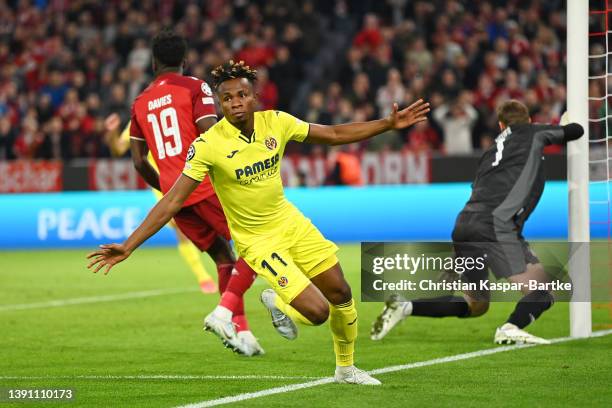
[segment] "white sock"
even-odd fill
[[[233,315],[232,311],[223,306],[219,305],[213,310],[214,315],[220,319],[228,321],[231,321]]]
[[[413,309],[413,305],[412,302],[408,301],[409,302],[404,302],[402,306],[402,313],[404,317],[406,317],[412,314]]]
[[[336,366],[336,373],[341,374],[342,374],[354,368],[354,365],[350,365],[352,366]]]
[[[241,338],[255,339],[255,338],[251,331],[247,330],[243,331],[241,331],[236,334]]]

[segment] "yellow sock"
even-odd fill
[[[337,366],[353,366],[354,346],[358,331],[357,312],[352,298],[349,302],[339,305],[334,305],[330,304],[330,326],[332,333]]]
[[[209,273],[205,269],[200,256],[200,252],[196,246],[190,241],[186,240],[178,242],[178,249],[180,254],[196,277],[199,283],[212,279]]]
[[[298,322],[305,325],[313,326],[313,323],[310,321],[298,311],[290,305],[283,302],[279,295],[275,295],[275,306],[284,313],[291,318],[294,322]]]

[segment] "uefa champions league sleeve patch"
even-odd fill
[[[207,96],[212,96],[212,91],[210,87],[206,82],[202,82],[201,87],[202,93]]]
[[[195,153],[195,149],[193,145],[189,145],[191,146],[189,147],[186,159],[186,161],[189,161],[194,157]]]

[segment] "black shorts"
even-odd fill
[[[504,223],[494,218],[491,214],[470,212],[463,212],[458,215],[452,236],[455,256],[459,257],[484,258],[486,267],[482,269],[473,268],[465,271],[462,275],[462,279],[468,282],[477,282],[487,279],[489,268],[497,278],[505,278],[525,272],[527,264],[535,264],[541,262],[531,250],[521,233],[520,229],[512,221]]]

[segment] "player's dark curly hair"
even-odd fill
[[[257,80],[257,71],[244,63],[244,61],[235,62],[231,60],[215,68],[211,73],[213,85],[216,90],[220,84],[228,80],[238,78],[246,78],[252,84]]]
[[[152,47],[153,56],[156,61],[166,67],[180,67],[186,55],[187,46],[186,41],[179,35],[169,28],[164,28],[153,38]]]

